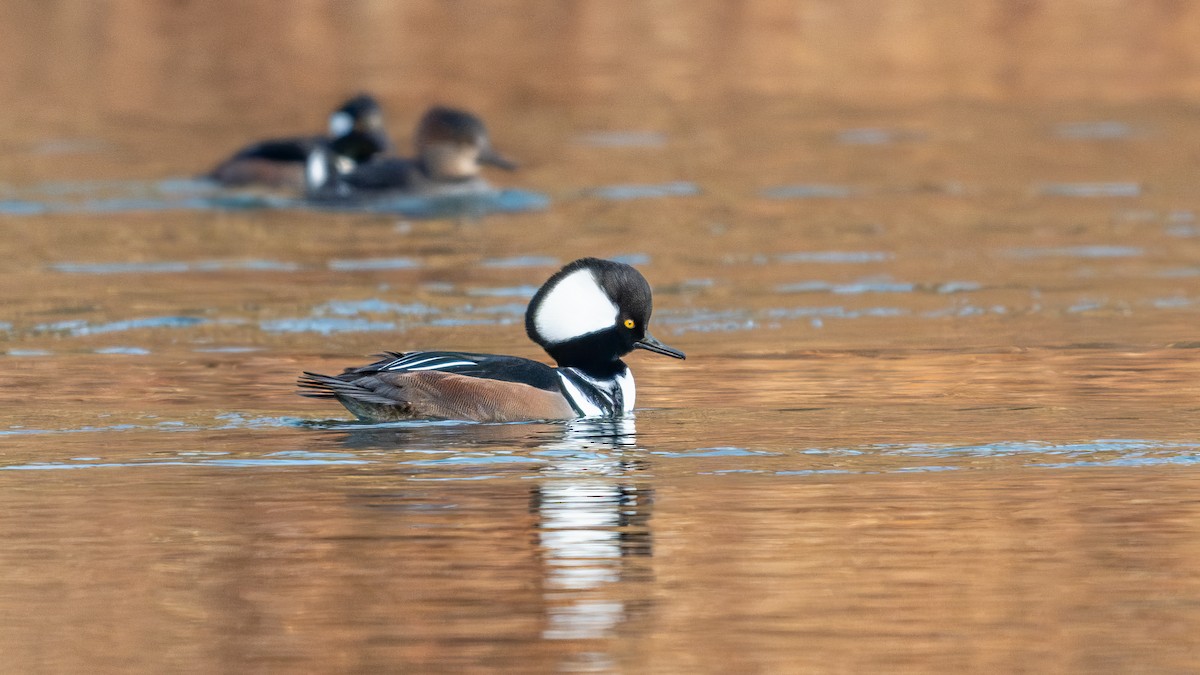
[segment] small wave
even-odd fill
[[[590,190],[588,194],[597,197],[613,201],[626,201],[640,199],[651,199],[671,197],[694,196],[701,194],[700,188],[693,183],[684,181],[676,181],[660,184],[626,184],[601,187]]]

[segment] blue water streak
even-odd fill
[[[519,268],[542,267],[555,267],[560,264],[557,258],[550,256],[525,255],[505,258],[490,258],[483,261],[481,266],[491,268]]]
[[[1144,255],[1145,251],[1142,247],[1110,245],[1081,245],[1079,246],[1055,247],[1028,247],[1009,249],[1008,255],[1019,258],[1070,257],[1098,259],[1136,257]]]
[[[693,183],[682,181],[675,181],[656,185],[636,184],[615,185],[596,188],[590,191],[591,195],[604,199],[615,201],[625,201],[639,199],[651,199],[684,196],[693,196],[701,194],[700,188]]]
[[[118,321],[95,325],[83,320],[70,320],[38,325],[34,327],[33,332],[51,332],[64,333],[74,336],[82,336],[151,328],[185,328],[209,323],[208,319],[198,317],[180,316],[164,316]]]
[[[1134,129],[1126,123],[1117,121],[1090,121],[1058,124],[1054,129],[1054,135],[1061,139],[1080,140],[1124,140],[1134,136]]]
[[[550,202],[544,195],[520,190],[485,191],[460,195],[441,196],[385,195],[372,198],[353,197],[344,200],[312,201],[279,195],[226,189],[210,181],[169,179],[158,182],[104,181],[69,183],[49,183],[22,190],[34,194],[37,198],[23,198],[19,195],[0,201],[0,214],[29,216],[50,213],[111,213],[180,210],[290,210],[301,209],[340,210],[391,214],[428,218],[482,215],[497,212],[525,212],[545,209]]]
[[[827,292],[838,294],[854,295],[868,293],[906,293],[913,292],[916,288],[915,284],[882,280],[863,280],[858,282],[842,284],[832,284],[827,282],[815,281],[801,282],[777,286],[775,290],[780,293],[794,293]]]
[[[307,207],[322,210],[361,212],[399,215],[416,218],[448,218],[466,216],[481,216],[489,213],[526,212],[543,210],[549,206],[550,200],[544,195],[528,191],[507,189],[455,195],[420,196],[406,194],[369,196],[356,195],[345,199],[322,200],[303,203]]]
[[[416,259],[404,257],[392,257],[390,258],[346,259],[337,259],[329,261],[328,268],[334,271],[366,271],[412,269],[417,269],[423,266],[422,262]]]
[[[1140,196],[1142,191],[1141,184],[1129,182],[1110,182],[1108,183],[1048,183],[1040,185],[1037,190],[1041,195],[1048,196],[1091,198],[1116,197],[1128,198]]]
[[[95,353],[99,354],[118,355],[147,355],[151,353],[148,349],[130,346],[113,346],[95,349]]]
[[[70,262],[52,263],[50,268],[58,272],[73,274],[145,274],[228,271],[233,270],[260,271],[280,271],[289,272],[301,269],[298,264],[271,260],[237,260],[231,261],[208,260],[204,261],[159,261],[137,262],[87,263]]]
[[[397,325],[393,322],[370,321],[361,319],[319,317],[309,317],[305,318],[290,318],[259,321],[260,329],[266,332],[286,333],[312,332],[324,335],[339,333],[389,331],[397,331]]]
[[[403,304],[389,302],[377,299],[367,299],[355,301],[345,301],[333,300],[314,308],[314,314],[332,314],[338,316],[356,316],[362,314],[396,314],[414,316],[419,316],[437,313],[437,309],[422,303],[411,303]]]

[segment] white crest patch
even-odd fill
[[[343,136],[351,131],[354,126],[354,120],[350,114],[342,111],[332,113],[329,119],[329,135],[335,138]]]
[[[537,333],[548,343],[560,343],[615,326],[619,310],[599,285],[590,269],[580,269],[565,276],[543,296],[534,316],[534,323]]]

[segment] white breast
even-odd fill
[[[622,391],[624,406],[623,413],[628,414],[634,410],[636,397],[636,388],[632,372],[627,368],[623,373],[616,377],[616,381]]]
[[[564,395],[584,417],[606,417],[629,414],[634,410],[636,399],[636,389],[632,373],[628,368],[612,379],[595,379],[574,368],[559,368],[558,377]],[[615,411],[617,396],[621,397],[621,409]]]

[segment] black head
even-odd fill
[[[554,274],[533,297],[526,312],[526,330],[529,337],[540,345],[562,366],[573,366],[593,371],[609,370],[624,355],[637,348],[683,359],[685,354],[660,343],[647,331],[652,309],[651,289],[645,278],[634,268],[626,264],[593,258],[583,258],[569,264]]]
[[[329,122],[329,135],[333,138],[338,138],[353,132],[357,132],[365,134],[384,134],[384,127],[382,109],[377,100],[369,94],[362,93],[346,101],[331,114]]]
[[[343,175],[353,171],[355,167],[388,152],[392,147],[383,127],[382,110],[374,97],[364,93],[347,100],[331,114],[329,125],[329,138],[317,144],[306,157],[305,183],[306,193],[310,196],[325,196],[339,194],[348,188],[340,179]]]

